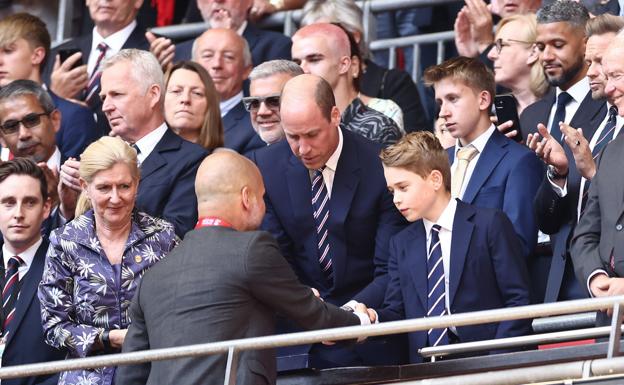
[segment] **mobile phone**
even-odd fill
[[[70,48],[68,49],[60,49],[58,52],[60,59],[61,63],[65,62],[68,58],[78,52],[81,52],[80,49],[74,48]],[[73,69],[82,65],[83,65],[82,57],[72,66],[72,70]]]
[[[518,115],[517,110],[517,102],[515,98],[512,94],[505,94],[501,95],[496,95],[494,102],[495,111],[499,125],[507,121],[511,120],[513,124],[509,131],[516,130],[517,134],[513,138],[515,141],[520,142],[523,140],[522,135],[520,128],[520,124]]]

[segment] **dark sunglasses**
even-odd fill
[[[14,134],[18,132],[20,123],[26,128],[30,129],[37,126],[41,123],[41,116],[47,116],[51,113],[47,112],[43,113],[32,113],[25,116],[20,120],[9,120],[0,125],[0,128],[5,135],[10,135]]]
[[[274,111],[279,110],[281,94],[274,94],[263,97],[245,97],[242,99],[245,109],[250,112],[257,111],[260,107],[261,103],[264,103],[267,108]]]

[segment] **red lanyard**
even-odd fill
[[[215,226],[228,227],[232,228],[233,226],[231,224],[224,220],[217,217],[208,216],[206,217],[200,217],[195,227],[195,229],[197,229],[203,227]]]

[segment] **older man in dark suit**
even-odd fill
[[[196,211],[196,199],[193,187],[196,171],[202,159],[207,155],[207,151],[200,146],[182,139],[169,128],[164,120],[162,93],[164,89],[163,74],[159,63],[150,52],[133,49],[127,49],[108,59],[102,65],[103,69],[100,95],[103,101],[102,108],[111,126],[111,133],[132,144],[137,151],[140,164],[141,176],[136,203],[138,209],[152,215],[166,219],[174,225],[177,234],[181,237],[194,226],[197,220]],[[77,189],[79,161],[68,160],[62,167],[61,176],[64,183]],[[64,211],[64,215],[72,215]]]
[[[124,343],[123,352],[152,349],[269,335],[274,333],[276,312],[289,316],[306,328],[314,329],[355,325],[370,322],[362,307],[356,314],[340,309],[314,296],[312,290],[298,282],[297,277],[279,252],[278,246],[270,234],[257,230],[265,211],[263,181],[258,169],[247,159],[233,152],[223,151],[209,156],[199,168],[195,186],[198,199],[199,222],[197,228],[162,262],[154,266],[143,278],[131,308],[132,323]],[[226,355],[209,356],[156,362],[135,367],[123,366],[118,369],[116,383],[120,385],[149,384],[214,384],[224,380],[226,365]],[[273,350],[242,351],[238,365],[236,384],[275,384],[276,374]]]

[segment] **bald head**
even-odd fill
[[[331,117],[332,108],[336,106],[334,94],[329,83],[319,76],[309,74],[305,74],[293,78],[286,83],[282,91],[281,104],[280,109],[281,113],[292,110],[291,106],[299,106],[307,102],[314,101],[315,105],[321,112],[322,116],[329,121]]]
[[[250,230],[258,227],[264,214],[264,206],[263,202],[264,186],[261,174],[255,164],[245,157],[231,150],[220,150],[206,157],[199,167],[196,175],[195,188],[198,204],[198,213],[200,217],[207,216],[216,216],[229,222],[238,230]]]
[[[329,42],[331,42],[330,47],[335,54],[339,56],[351,56],[351,51],[348,37],[343,29],[335,25],[327,23],[315,23],[306,26],[300,29],[293,35],[292,39],[294,44],[299,39],[305,39],[313,37],[320,37],[325,39]]]

